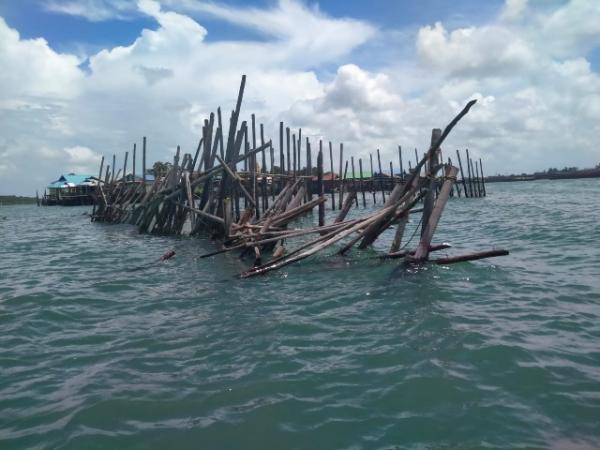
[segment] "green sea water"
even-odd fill
[[[232,253],[201,260],[197,257],[216,248],[210,240],[140,235],[131,226],[90,223],[86,208],[18,206],[0,207],[0,449],[448,449],[519,448],[587,449],[600,448],[600,180],[490,184],[486,199],[450,199],[434,241],[454,244],[440,256],[497,248],[510,249],[511,256],[407,272],[398,261],[381,262],[373,257],[388,248],[394,230],[389,230],[372,249],[340,256],[319,255],[263,277],[241,280],[236,276],[251,264]],[[171,247],[178,254],[165,263],[152,263]],[[406,232],[409,238],[418,224],[412,222]],[[302,222],[316,221],[316,213]]]

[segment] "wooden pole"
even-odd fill
[[[468,173],[469,181],[469,189],[470,197],[475,197],[475,192],[474,194],[472,175],[471,167],[469,154],[469,150],[467,148],[466,150],[466,161]]]
[[[385,197],[383,181],[382,179],[383,175],[382,168],[381,164],[380,151],[378,148],[377,150],[378,167],[379,171],[379,183],[381,191],[382,197],[382,201],[385,205]]]
[[[288,176],[291,174],[291,170],[290,149],[290,128],[286,126],[286,145],[287,165],[287,174]]]
[[[481,184],[479,173],[479,168],[477,162],[475,162],[475,167],[476,177],[478,196],[481,197],[482,197],[483,191],[482,193]]]
[[[307,196],[308,200],[312,200],[312,160],[311,147],[310,142],[308,137],[306,137],[306,156],[307,174],[310,178],[307,184]]]
[[[485,182],[482,165],[482,161],[480,157],[479,162],[481,176],[481,180],[483,192],[483,196],[485,197],[487,195],[486,192]]]
[[[414,260],[421,261],[428,259],[429,250],[433,236],[435,232],[445,206],[448,200],[450,192],[455,181],[458,170],[455,166],[450,166],[446,168],[445,179],[433,209],[429,217],[428,226],[423,234],[415,252]]]
[[[505,256],[509,255],[509,250],[492,250],[490,251],[486,251],[464,255],[458,256],[449,257],[437,259],[432,261],[433,263],[441,265],[451,264],[461,262],[477,260],[492,257]]]
[[[362,160],[363,159],[359,158],[359,168],[360,184],[361,196],[362,194],[363,207],[366,208],[366,198],[364,189],[363,178]]]
[[[323,172],[323,161],[322,142],[320,139],[319,144],[319,151],[317,159],[317,166],[318,188],[318,194],[320,199],[324,200]],[[325,225],[325,205],[323,200],[318,207],[318,214],[319,226],[321,227]]]
[[[340,148],[339,152],[340,156],[340,162],[339,181],[340,179],[339,186],[339,198],[338,209],[342,209],[343,197],[343,176],[342,178],[343,172],[343,143],[340,143]]]
[[[475,197],[479,197],[478,186],[477,187],[478,182],[475,171],[473,165],[472,159],[470,157],[469,159],[469,163],[471,172],[473,177],[474,195]]]
[[[143,136],[142,149],[142,170],[143,172],[142,176],[144,187],[145,190],[146,178],[146,136]]]
[[[98,179],[101,180],[102,176],[103,169],[104,163],[104,156],[102,156],[100,166]],[[37,194],[37,191],[36,192]]]
[[[136,164],[136,143],[134,143],[133,146],[132,165],[132,172],[133,180],[135,183]]]
[[[400,145],[398,147],[399,164],[400,170],[400,176],[402,181],[404,181],[404,173],[403,166],[402,153],[402,149]]]
[[[355,169],[354,158],[355,157],[351,156],[352,180],[352,188],[355,192],[356,190],[356,180]],[[355,207],[358,207],[358,199],[356,195],[355,198]]]
[[[123,182],[127,181],[126,180],[126,174],[128,158],[128,152],[125,152],[124,162],[123,171]]]
[[[339,196],[340,194],[340,200],[343,199],[344,195],[344,191],[346,178],[348,167],[348,161],[346,161],[342,179],[341,180],[340,187],[340,191]],[[342,204],[339,209],[341,210],[343,206]]]
[[[333,165],[333,157],[332,144],[330,140],[329,142],[330,166],[331,174],[331,179],[329,184],[331,191],[331,198],[332,210],[335,210],[335,198],[334,187],[335,179]]]
[[[267,167],[266,158],[266,152],[263,148],[262,155],[262,165],[263,163],[261,181],[263,202],[262,203],[263,208],[263,212],[268,209],[268,203],[267,180],[267,173],[266,165]],[[260,134],[261,146],[264,146],[264,127],[262,123],[260,125]],[[272,152],[271,155],[272,158]]]
[[[436,190],[436,183],[434,169],[438,162],[436,152],[431,152],[428,159],[426,176],[428,180],[427,185],[427,191],[424,198],[422,220],[421,237],[425,233],[430,215],[434,205]],[[432,129],[431,138],[431,145],[434,145],[441,135],[441,129]]]
[[[295,134],[292,134],[292,152],[293,156],[292,169],[292,174],[294,181],[296,178],[296,172],[297,158],[297,154],[296,139]]]
[[[300,127],[299,130],[298,136],[297,151],[297,171],[299,175],[301,172],[301,149],[302,135],[302,131]]]
[[[252,194],[255,207],[256,220],[260,219],[260,205],[258,201],[257,182],[256,167],[257,156],[255,152],[250,158],[251,162],[252,191]],[[254,151],[257,148],[256,143],[256,131],[255,114],[251,114],[252,140],[252,147]]]
[[[114,183],[115,181],[116,163],[116,156],[117,155],[113,154],[113,159],[111,168],[112,172],[111,173],[111,183]]]
[[[464,190],[465,197],[468,199],[469,195],[465,178],[461,159],[460,153],[458,149],[456,151],[459,165],[460,169],[461,179]]]
[[[373,160],[372,153],[369,154],[370,158],[371,182],[371,190],[373,198],[373,204],[376,205],[375,183],[374,173]]]

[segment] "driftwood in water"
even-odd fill
[[[451,264],[456,263],[477,260],[493,257],[504,256],[510,255],[508,250],[489,250],[491,251],[486,251],[463,255],[443,258],[432,260],[433,263],[441,265]]]

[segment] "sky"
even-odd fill
[[[147,135],[149,162],[171,159],[178,144],[185,153],[195,151],[204,119],[220,105],[226,118],[233,108],[242,74],[248,75],[242,113],[245,120],[253,113],[276,144],[280,121],[314,140],[332,141],[335,148],[343,141],[345,155],[367,158],[379,148],[386,168],[391,159],[397,168],[397,149],[400,144],[406,156],[427,150],[433,128],[443,128],[471,98],[479,100],[442,146],[445,156],[454,156],[456,149],[468,148],[472,156],[482,160],[486,175],[530,172],[555,167],[594,167],[600,163],[600,4],[598,0],[462,0],[386,1],[222,0],[1,0],[0,9],[0,194],[33,195],[64,173],[97,174],[101,156],[122,158]]]

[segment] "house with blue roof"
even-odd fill
[[[97,179],[91,175],[83,175],[72,173],[60,176],[57,180],[52,182],[47,186],[45,195],[42,200],[42,204],[47,205],[63,205],[67,206],[78,205],[88,205],[93,203],[93,195],[95,192],[97,184]]]

